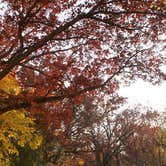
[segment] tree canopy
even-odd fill
[[[3,0],[7,7],[1,20],[0,54],[1,60],[0,78],[5,77],[11,70],[15,73],[24,91],[28,88],[31,93],[26,95],[22,92],[21,98],[15,100],[17,103],[7,104],[0,108],[1,113],[15,108],[30,107],[35,103],[37,104],[56,101],[60,101],[66,98],[74,98],[87,91],[91,92],[96,89],[105,87],[110,91],[114,91],[118,86],[119,80],[129,81],[134,78],[138,77],[155,82],[157,82],[163,75],[160,70],[159,66],[165,63],[163,55],[157,49],[157,44],[162,43],[159,49],[165,49],[165,45],[162,36],[165,29],[165,0],[151,1],[138,0],[126,1],[117,0],[109,1],[110,0],[78,1],[74,0],[70,1],[52,1],[24,0],[20,1],[8,0]]]
[[[166,49],[166,45],[164,32],[166,31],[166,1],[164,0],[98,0],[68,0],[1,0],[0,3],[4,6],[0,21],[0,118],[4,124],[11,118],[10,123],[17,120],[17,129],[24,120],[23,126],[29,123],[33,126],[36,122],[43,131],[45,138],[50,139],[47,135],[55,136],[55,131],[64,126],[71,123],[77,115],[74,110],[80,110],[84,107],[89,110],[91,98],[95,98],[93,102],[103,103],[97,107],[103,107],[106,99],[110,101],[109,107],[114,110],[124,101],[117,93],[120,84],[128,84],[140,77],[141,78],[154,84],[158,83],[166,78],[161,68],[166,63],[164,52]],[[80,114],[86,117],[86,110]],[[30,117],[34,117],[34,122]],[[22,128],[17,132],[22,132]],[[4,130],[7,132],[8,128]],[[30,132],[29,134],[35,134]]]

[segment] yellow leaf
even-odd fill
[[[19,155],[19,151],[16,147],[20,146],[21,147],[28,146],[33,150],[37,149],[42,143],[42,137],[40,133],[36,130],[34,120],[35,119],[25,116],[25,112],[24,108],[19,110],[12,110],[1,115],[0,116],[0,144],[1,142],[0,150],[0,165],[5,166],[9,165],[10,161],[9,159],[11,154]],[[12,74],[10,74],[1,80],[0,81],[0,90],[5,92],[6,93],[5,97],[4,95],[2,96],[7,98],[10,94],[14,95],[18,95],[20,93],[20,89],[16,80]]]

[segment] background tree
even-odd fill
[[[122,112],[117,113],[117,107],[114,111],[111,106],[113,102],[107,103],[102,103],[96,102],[91,98],[87,98],[83,103],[83,107],[77,107],[75,113],[77,114],[70,124],[66,124],[65,130],[62,129],[64,135],[59,135],[59,142],[61,142],[61,146],[65,148],[65,152],[68,154],[72,154],[83,159],[87,165],[102,165],[106,166],[115,165],[119,166],[123,164],[124,165],[128,166],[132,164],[140,165],[143,164],[151,165],[153,160],[155,164],[158,164],[158,156],[154,149],[157,149],[156,139],[157,141],[158,125],[154,126],[154,122],[158,121],[159,116],[156,112],[152,112],[146,108],[140,107],[136,107],[132,109],[127,109]],[[159,159],[164,160],[164,152]],[[142,113],[139,111],[147,111],[147,113]],[[164,146],[160,147],[164,149]]]

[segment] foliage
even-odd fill
[[[13,155],[12,156],[10,160],[11,162],[10,161],[10,166],[17,166],[21,165],[28,166],[45,166],[47,165],[47,161],[46,163],[43,148],[42,146],[38,147],[38,149],[30,149],[32,148],[28,145],[27,145],[23,147],[17,146],[17,148],[19,152],[19,156]]]
[[[11,0],[2,0],[1,3],[7,5],[0,20],[0,81],[2,81],[0,85],[0,118],[2,118],[2,125],[6,126],[5,132],[11,137],[8,141],[15,147],[13,142],[20,146],[28,146],[33,149],[37,148],[41,141],[41,137],[35,129],[34,119],[26,115],[32,115],[43,130],[45,141],[49,141],[55,137],[55,133],[60,127],[63,131],[67,125],[70,130],[61,135],[59,143],[64,142],[65,148],[78,145],[78,141],[74,142],[70,139],[75,129],[78,131],[73,139],[83,137],[80,133],[84,133],[84,128],[91,126],[93,130],[95,126],[101,125],[102,113],[98,114],[92,110],[93,106],[88,103],[87,96],[93,96],[94,102],[103,103],[106,98],[111,101],[110,108],[116,109],[118,104],[123,100],[116,93],[120,83],[129,84],[137,78],[141,78],[155,84],[166,78],[165,74],[161,70],[161,66],[165,65],[166,59],[163,53],[165,50],[165,38],[163,34],[165,31],[166,15],[165,0],[126,0],[83,0],[72,0],[68,1],[64,0],[55,1],[49,0],[23,0],[19,1]],[[80,148],[84,147],[87,142],[92,138],[92,133],[87,139],[80,139]],[[12,129],[7,127],[6,123],[14,125]],[[123,132],[117,129],[117,138]],[[99,133],[97,138],[103,139],[103,135]],[[12,153],[18,154],[17,149],[14,149]],[[123,118],[123,123],[124,127],[127,122]],[[18,82],[12,81],[14,76]],[[31,141],[34,138],[39,143]],[[18,123],[13,122],[17,117]],[[6,83],[10,82],[11,88]],[[20,89],[16,86],[19,82]],[[76,123],[76,128],[71,127]],[[99,109],[103,104],[96,109]],[[135,124],[131,127],[136,127]]]
[[[0,39],[0,80],[4,77],[11,71],[16,74],[23,91],[17,97],[13,95],[14,99],[9,98],[1,101],[0,114],[15,108],[27,108],[31,107],[33,113],[38,115],[43,120],[39,121],[44,124],[46,130],[50,128],[57,128],[61,126],[61,121],[70,122],[72,115],[72,107],[73,103],[78,105],[89,92],[97,97],[97,89],[101,90],[108,94],[112,95],[118,88],[120,83],[128,83],[139,77],[157,84],[165,76],[160,69],[161,64],[165,64],[165,59],[162,53],[165,48],[165,43],[162,37],[165,26],[165,7],[162,6],[166,1],[156,0],[154,3],[150,0],[146,1],[142,0],[138,1],[134,0],[124,1],[119,0],[115,1],[103,0],[86,0],[82,2],[78,0],[66,1],[42,1],[24,0],[20,1],[8,0],[1,1],[7,5],[0,23],[0,30],[1,34]],[[161,42],[160,52],[156,50]]]
[[[82,159],[76,156],[72,153],[71,152],[67,152],[66,148],[65,148],[62,143],[61,145],[57,138],[60,133],[57,135],[56,133],[56,136],[48,142],[46,141],[43,147],[43,150],[45,151],[44,162],[47,164],[45,165],[55,166],[53,165],[60,166],[82,166],[84,162]]]
[[[0,145],[1,143],[0,150],[0,164],[3,165],[8,165],[10,161],[12,156],[19,156],[19,148],[22,148],[28,146],[30,149],[35,150],[41,145],[42,141],[42,137],[40,133],[36,130],[36,126],[34,122],[34,119],[27,116],[25,110],[21,109],[19,110],[12,110],[1,115],[0,118],[0,127],[1,131],[0,136]],[[3,97],[7,95],[7,97],[10,97],[10,94],[18,95],[20,91],[20,89],[17,83],[17,82],[11,74],[10,74],[0,81],[0,88],[3,93],[2,92]]]
[[[75,157],[79,157],[83,159],[87,165],[98,166],[123,165],[127,166],[131,164],[141,165],[144,164],[148,166],[159,165],[165,164],[165,154],[164,131],[162,130],[162,135],[159,131],[163,128],[161,128],[156,122],[160,121],[159,113],[153,112],[147,108],[142,107],[138,106],[134,108],[130,109],[123,110],[122,112],[117,113],[117,110],[113,111],[110,107],[111,103],[107,103],[102,105],[98,102],[94,105],[95,103],[89,100],[84,103],[84,107],[77,108],[76,115],[74,119],[70,124],[67,124],[64,131],[65,139],[62,140],[60,136],[60,141],[63,147],[65,147],[67,153],[73,153]],[[144,113],[141,113],[143,110],[148,112]]]

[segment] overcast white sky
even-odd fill
[[[119,94],[125,97],[128,97],[128,101],[130,105],[138,104],[139,103],[143,105],[144,106],[149,106],[159,111],[165,111],[166,109],[166,82],[164,82],[160,85],[152,85],[149,83],[142,80],[139,80],[137,81],[129,87],[124,87],[119,90]]]
[[[121,95],[128,98],[128,103],[129,105],[142,104],[143,106],[147,106],[151,107],[157,111],[166,111],[166,81],[164,81],[159,85],[153,85],[148,82],[142,81],[144,80],[139,79],[133,84],[128,87],[126,87],[120,88],[119,93]],[[159,43],[162,45],[158,45],[158,51],[164,56],[166,56],[166,46],[165,49],[161,50],[161,48],[164,48],[161,46],[166,44],[164,43]],[[166,75],[166,66],[161,66],[160,68]],[[164,32],[163,34],[161,37],[161,38],[166,40],[166,35]]]

